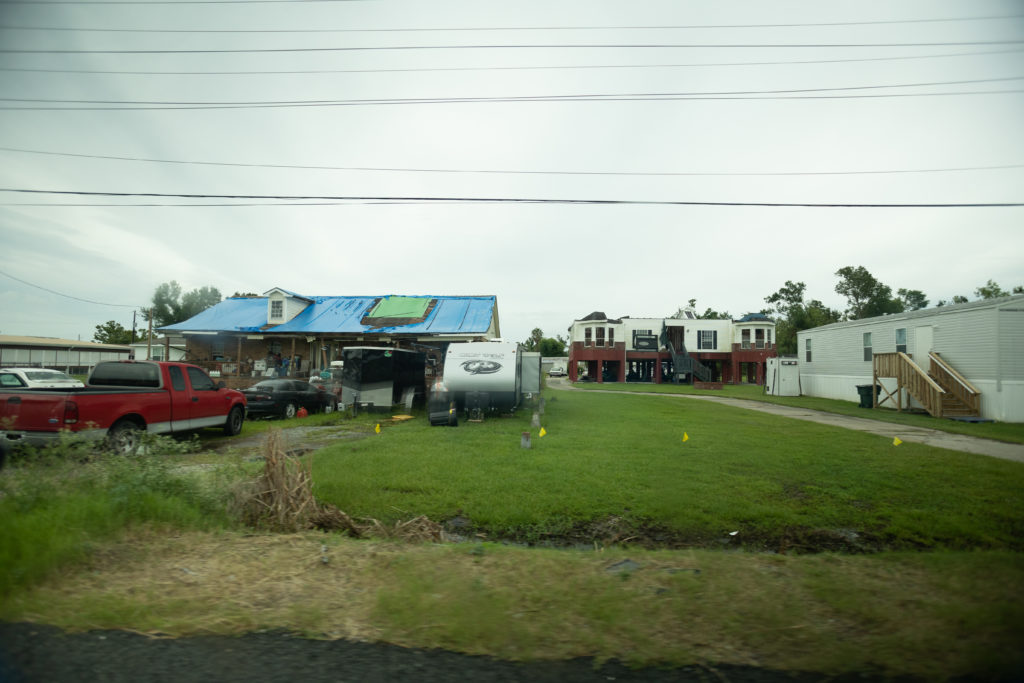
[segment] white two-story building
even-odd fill
[[[569,376],[575,382],[582,376],[600,382],[610,381],[629,382],[701,381],[733,384],[746,383],[764,384],[766,359],[776,356],[775,324],[763,314],[749,314],[737,320],[700,319],[693,308],[685,308],[668,318],[610,318],[600,311],[573,322],[569,329],[570,349]]]

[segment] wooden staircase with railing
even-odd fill
[[[963,417],[980,415],[980,392],[947,363],[935,352],[929,353],[930,367],[927,373],[904,352],[878,353],[873,356],[873,385],[880,387],[880,392],[874,393],[873,406],[877,407],[888,401],[892,401],[899,412],[903,410],[902,391],[914,398],[934,417]],[[897,386],[895,392],[890,392],[878,382],[879,378],[896,378]],[[885,397],[880,399],[878,393],[884,393]]]
[[[943,397],[943,417],[980,417],[980,404],[981,394],[973,385],[942,358],[938,352],[929,352],[930,361],[929,376],[933,379],[943,388],[946,393]]]

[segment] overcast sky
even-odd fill
[[[176,279],[185,290],[213,285],[225,296],[280,287],[306,295],[497,295],[503,337],[522,341],[536,326],[552,337],[595,309],[613,316],[668,316],[689,301],[738,316],[765,307],[764,299],[789,280],[806,282],[807,296],[843,310],[835,270],[862,265],[886,285],[923,290],[931,302],[972,293],[990,278],[1007,288],[1024,283],[1024,5],[1016,1],[790,2],[444,2],[305,1],[51,2],[0,3],[0,333],[91,339],[97,325],[113,319],[129,328],[134,308],[147,306],[158,284]],[[775,206],[771,205],[1018,204],[1007,207]]]

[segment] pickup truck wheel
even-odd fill
[[[241,406],[235,406],[230,411],[224,426],[224,433],[228,436],[236,436],[242,431],[244,420],[244,411]]]
[[[297,411],[296,405],[293,403],[287,403],[284,409],[283,416],[287,419],[291,419],[296,417]]]
[[[121,454],[132,454],[136,452],[140,446],[142,427],[137,423],[130,420],[121,420],[113,425],[108,431],[107,437],[107,442],[110,448],[114,451]]]

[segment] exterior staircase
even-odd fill
[[[941,357],[938,352],[931,352],[929,356],[930,364],[928,375],[944,390],[942,412],[943,417],[980,417],[980,393],[976,388],[945,361]]]
[[[710,369],[698,360],[689,355],[684,346],[677,352],[673,344],[667,337],[667,333],[663,327],[662,338],[662,343],[669,349],[672,358],[673,376],[674,383],[679,383],[682,376],[689,374],[693,377],[705,382],[711,381],[712,374]]]
[[[901,389],[918,401],[931,416],[938,417],[980,417],[980,392],[935,352],[929,354],[929,369],[927,373],[904,352],[891,353],[881,353],[873,355],[873,384],[880,388],[874,395],[874,408],[890,400],[894,402],[898,411],[902,411]],[[889,392],[879,384],[879,378],[897,378],[896,392]],[[879,392],[886,395],[879,400]]]

